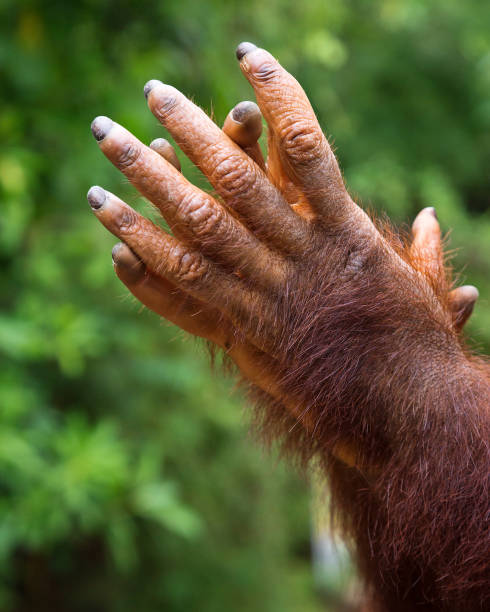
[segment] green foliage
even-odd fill
[[[148,207],[99,153],[88,128],[95,115],[108,114],[147,142],[163,132],[145,105],[141,88],[149,78],[160,78],[178,87],[222,121],[230,107],[252,95],[237,66],[232,50],[240,40],[251,40],[271,50],[301,80],[328,135],[333,134],[347,182],[363,203],[384,210],[398,222],[407,224],[422,206],[435,205],[444,230],[452,228],[451,247],[458,249],[453,262],[465,281],[477,285],[482,295],[469,332],[487,351],[490,346],[489,272],[490,216],[490,5],[481,2],[373,0],[310,0],[305,3],[251,0],[238,6],[225,0],[173,0],[147,3],[84,0],[78,3],[4,0],[0,9],[0,89],[3,98],[0,113],[0,301],[0,605],[1,609],[122,610],[316,610],[309,560],[309,504],[306,486],[264,454],[245,436],[247,421],[227,382],[211,374],[200,346],[138,307],[113,275],[109,252],[115,240],[92,218],[84,197],[89,185],[101,184],[148,213]],[[196,169],[183,159],[184,172],[191,180],[206,185]]]

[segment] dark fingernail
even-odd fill
[[[236,121],[240,123],[244,122],[244,120],[254,114],[259,113],[260,115],[260,111],[258,107],[254,102],[248,101],[243,101],[235,106],[232,112],[232,118]]]
[[[143,89],[144,94],[146,99],[148,98],[149,94],[153,88],[157,85],[159,85],[163,83],[159,80],[153,79],[146,83]]]
[[[117,266],[120,272],[124,269],[124,276],[127,281],[134,283],[141,279],[144,275],[146,269],[144,264],[132,250],[124,243],[117,243],[112,250],[112,260],[114,265]]]
[[[123,247],[124,247],[123,243],[117,243],[113,248],[111,254],[112,260],[114,264],[117,264],[117,258],[118,254]]]
[[[139,268],[144,268],[144,265],[137,255],[133,252],[127,244],[120,242],[115,245],[112,250],[112,260],[116,265],[135,270]]]
[[[106,193],[104,189],[98,186],[94,186],[90,188],[87,194],[87,198],[93,210],[99,210],[103,205],[106,199]]]
[[[166,139],[162,138],[157,138],[150,143],[149,147],[156,152],[168,162],[172,165],[180,172],[181,170],[181,165],[173,147]]]
[[[113,126],[113,121],[109,118],[105,116],[97,116],[93,121],[91,125],[91,129],[93,134],[95,138],[99,142],[105,138]]]
[[[239,61],[248,53],[256,49],[258,47],[252,43],[248,42],[241,42],[236,49],[236,56]]]

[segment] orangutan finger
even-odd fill
[[[208,339],[222,347],[237,365],[246,378],[277,399],[281,399],[280,388],[273,375],[274,366],[273,359],[249,343],[230,343],[232,335],[229,329],[229,325],[218,310],[212,309],[182,291],[166,279],[156,275],[149,271],[139,257],[124,243],[117,243],[112,250],[112,257],[116,274],[136,298],[151,310],[194,335]]]
[[[449,294],[449,301],[455,328],[459,331],[462,329],[472,313],[476,302],[479,296],[479,293],[477,288],[471,285],[465,285],[452,290]]]
[[[236,105],[229,113],[222,128],[224,133],[228,136],[237,144],[265,171],[265,161],[258,140],[262,132],[262,117],[259,107],[253,102],[247,100]]]
[[[433,278],[437,278],[441,273],[443,269],[443,256],[441,242],[441,232],[434,207],[426,207],[418,213],[412,225],[413,240],[410,249],[411,256],[417,268],[423,271]]]
[[[266,340],[258,329],[251,330],[251,322],[255,322],[259,312],[264,325],[273,330],[273,321],[266,298],[247,286],[236,275],[225,273],[222,269],[205,257],[201,253],[186,246],[134,210],[117,197],[99,187],[92,187],[86,196],[98,220],[112,233],[126,243],[143,262],[151,272],[166,279],[184,292],[201,301],[211,308],[217,308],[238,327],[251,334],[251,339],[264,349]],[[273,343],[275,339],[269,338],[267,344]]]
[[[259,106],[270,128],[277,137],[282,159],[282,166],[289,177],[305,195],[318,214],[328,220],[336,221],[350,218],[353,214],[357,217],[360,211],[352,201],[346,190],[336,158],[320,127],[308,98],[296,79],[285,70],[270,53],[250,43],[240,43],[236,52],[242,71],[254,89]]]
[[[158,153],[146,146],[120,125],[104,117],[97,117],[92,124],[92,129],[102,151],[129,179],[141,193],[153,202],[161,211],[175,235],[189,245],[200,250],[207,256],[227,266],[231,270],[253,277],[263,284],[274,287],[281,287],[286,277],[286,263],[281,257],[264,244],[236,218],[212,197],[193,185]]]
[[[166,279],[158,276],[149,271],[143,263],[125,243],[117,243],[112,250],[112,257],[116,274],[136,298],[148,308],[193,335],[207,339],[223,347],[228,343],[232,334],[221,313],[216,309],[209,308],[199,301],[179,289]]]
[[[201,110],[176,89],[153,79],[145,85],[145,93],[150,108],[154,114],[170,132],[179,146],[204,173],[229,208],[233,209],[250,229],[261,239],[289,252],[303,252],[310,237],[310,231],[306,223],[292,211],[281,195],[254,161],[243,151]]]
[[[253,102],[248,101],[240,103],[233,108],[228,115],[223,126],[223,131],[247,153],[262,169],[266,171],[266,164],[258,140],[262,131],[262,117],[259,107]],[[274,138],[272,130],[269,130],[268,139],[267,175],[296,213],[307,219],[312,219],[316,216],[305,198],[285,173],[282,167],[277,146],[277,139]]]
[[[229,113],[223,125],[223,131],[237,144],[243,148],[255,144],[258,140],[262,132],[262,116],[258,107],[254,102],[248,101],[244,101],[237,104]]]
[[[181,165],[179,160],[174,149],[170,143],[166,139],[162,138],[157,138],[152,141],[149,146],[151,149],[155,151],[165,159],[171,164],[180,172],[181,170]]]
[[[149,271],[139,257],[124,243],[117,243],[112,250],[112,258],[116,274],[136,298],[152,311],[169,320],[191,334],[214,341],[222,347],[226,345],[227,353],[237,365],[245,377],[264,391],[282,401],[280,387],[273,375],[274,368],[273,359],[248,343],[230,344],[230,335],[227,331],[228,326],[219,311],[207,307],[202,303],[183,292],[165,278],[156,275]]]
[[[274,359],[247,342],[231,343],[231,334],[227,323],[219,311],[207,307],[202,303],[183,292],[165,278],[156,275],[149,271],[139,257],[124,243],[117,243],[112,250],[112,258],[116,274],[138,300],[151,310],[175,324],[191,334],[211,340],[226,350],[227,355],[236,363],[245,378],[279,401],[284,402],[284,395],[274,375]],[[299,415],[299,403],[286,401],[292,414]]]

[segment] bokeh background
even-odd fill
[[[482,296],[468,330],[472,342],[487,352],[490,347],[490,3],[477,0],[328,0],[248,0],[244,2],[189,0],[130,1],[82,0],[76,2],[3,0],[0,8],[0,610],[44,610],[143,611],[314,611],[335,609],[322,594],[341,589],[349,570],[323,574],[323,591],[311,563],[311,487],[272,454],[266,454],[247,436],[247,413],[228,379],[210,373],[203,347],[136,305],[113,274],[110,252],[115,241],[92,216],[84,195],[91,184],[101,184],[145,212],[148,206],[99,152],[88,127],[94,116],[107,113],[146,142],[165,133],[145,106],[141,87],[155,77],[177,86],[222,122],[231,106],[253,95],[237,66],[233,49],[243,39],[268,48],[302,82],[328,135],[333,137],[349,188],[365,204],[387,212],[397,223],[408,224],[422,206],[435,205],[444,231],[449,231],[454,264],[464,282],[477,285]],[[199,172],[181,157],[185,175],[203,185]]]

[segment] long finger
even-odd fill
[[[201,110],[176,89],[153,79],[144,86],[149,106],[153,113],[168,130],[187,156],[202,170],[218,193],[224,200],[226,205],[235,211],[249,228],[260,238],[287,252],[302,252],[310,234],[307,224],[291,210],[287,203],[254,161],[243,151]]]
[[[126,243],[155,275],[165,278],[181,290],[204,303],[211,308],[217,308],[240,329],[251,335],[251,339],[263,348],[270,348],[273,343],[272,338],[265,346],[264,337],[256,323],[259,312],[261,324],[273,330],[273,317],[269,312],[268,303],[264,297],[248,287],[235,275],[226,273],[199,252],[185,246],[174,237],[168,234],[141,215],[115,196],[99,187],[92,187],[86,195],[96,216],[109,231]]]
[[[166,279],[158,276],[149,271],[143,263],[125,243],[117,243],[113,249],[112,256],[115,271],[120,280],[124,283],[134,296],[149,309],[193,335],[210,340],[224,348],[229,341],[230,331],[224,321],[223,316],[217,309],[208,308],[201,302],[184,293]]]
[[[222,130],[228,137],[241,147],[243,151],[257,163],[261,169],[265,171],[265,161],[258,141],[262,132],[262,116],[259,108],[254,102],[248,101],[244,101],[239,103],[230,111],[225,120]]]
[[[92,124],[92,130],[101,150],[115,166],[119,168],[138,189],[145,196],[159,208],[176,236],[188,244],[203,251],[204,254],[244,274],[276,287],[284,283],[286,272],[285,262],[265,245],[213,198],[193,185],[159,154],[142,143],[126,129],[106,117],[97,117]]]
[[[258,104],[267,122],[277,138],[281,153],[283,166],[291,180],[299,187],[315,210],[325,219],[335,221],[346,219],[353,214],[357,216],[360,211],[352,201],[346,190],[336,158],[320,127],[307,96],[295,78],[286,71],[270,53],[250,43],[241,43],[236,50],[242,71],[254,89]]]

